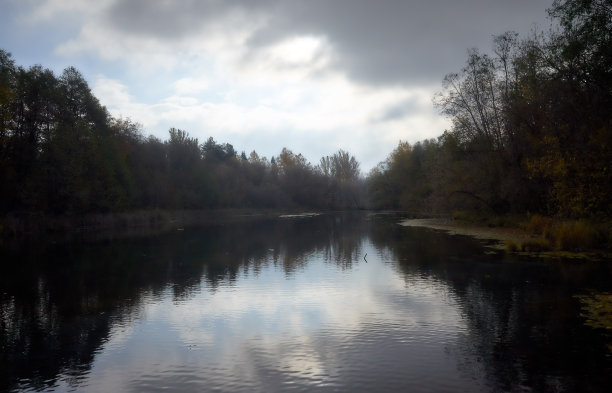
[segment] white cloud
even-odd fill
[[[120,4],[109,0],[89,9],[81,1],[71,12],[71,18],[81,20],[78,34],[56,47],[55,54],[66,57],[85,55],[104,60],[122,73],[99,74],[93,84],[93,92],[114,116],[128,117],[142,124],[146,132],[165,139],[170,126],[184,129],[202,141],[211,136],[219,141],[232,143],[238,150],[255,150],[266,156],[277,155],[284,146],[303,154],[313,163],[341,148],[355,155],[366,172],[389,154],[400,139],[412,142],[439,135],[448,123],[436,114],[431,105],[432,88],[385,85],[377,86],[360,84],[332,65],[338,63],[336,47],[325,35],[305,33],[286,36],[255,47],[249,39],[270,21],[267,13],[250,15],[236,10],[222,13],[218,19],[211,20],[171,39],[167,35],[143,34],[114,26],[108,19],[109,9]],[[42,5],[35,18],[45,18],[67,12],[69,1],[50,0]],[[391,109],[402,116],[382,116]],[[400,106],[409,101],[412,107],[402,110]],[[134,23],[149,23],[142,20]]]
[[[110,79],[101,74],[99,74],[94,82],[92,89],[94,93],[102,102],[118,107],[124,107],[131,104],[132,99],[128,92],[128,88],[117,80]]]
[[[164,99],[163,102],[172,105],[179,107],[188,107],[195,106],[199,104],[199,100],[198,99],[194,97],[184,96],[171,96]]]
[[[208,90],[210,85],[210,81],[205,77],[184,77],[177,80],[173,83],[173,86],[177,95],[186,95],[196,93],[200,93]]]
[[[400,139],[412,142],[437,135],[446,125],[444,120],[436,116],[430,106],[429,92],[423,89],[412,91],[405,89],[377,89],[355,85],[339,76],[286,85],[282,83],[267,90],[267,94],[259,98],[257,82],[236,86],[232,94],[213,100],[179,93],[196,93],[208,85],[205,80],[184,78],[174,84],[174,94],[160,98],[157,102],[146,104],[136,101],[127,86],[118,81],[99,75],[94,84],[93,91],[114,116],[130,117],[144,126],[146,131],[164,139],[170,126],[187,130],[191,135],[203,140],[211,136],[222,142],[230,142],[239,150],[257,150],[260,154],[269,156],[278,154],[283,147],[288,147],[303,154],[315,164],[322,157],[342,148],[351,152],[362,162],[362,168],[367,171],[386,157]],[[371,122],[375,117],[386,108],[402,102],[411,97],[417,102],[417,112],[408,114],[402,119],[383,122]],[[191,89],[189,83],[195,81]]]
[[[321,40],[314,37],[305,36],[288,39],[278,44],[271,48],[272,55],[275,61],[291,65],[306,65],[310,66],[321,49],[322,44]]]

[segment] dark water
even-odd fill
[[[577,295],[612,291],[612,263],[507,260],[501,255],[488,255],[477,241],[423,229],[396,226],[397,217],[348,214],[309,218],[251,221],[120,240],[89,241],[8,248],[2,252],[0,287],[0,391],[68,391],[101,392],[181,391],[270,392],[278,391],[403,392],[605,392],[612,387],[612,356],[607,346],[612,340],[605,330],[585,326]]]

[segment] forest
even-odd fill
[[[74,215],[116,212],[140,209],[201,209],[234,207],[348,209],[362,206],[363,181],[359,176],[359,164],[353,156],[342,150],[331,156],[323,157],[318,165],[312,165],[302,156],[286,148],[269,160],[253,151],[247,156],[245,152],[239,154],[230,143],[217,143],[212,137],[202,143],[181,129],[170,129],[168,139],[164,141],[152,136],[145,137],[141,126],[127,119],[113,118],[92,93],[86,81],[75,68],[67,68],[58,78],[53,72],[38,65],[26,69],[16,66],[7,51],[0,51],[0,165],[1,177],[0,204],[3,214],[21,214],[33,212],[55,215]]]
[[[434,97],[434,105],[452,121],[452,127],[437,138],[412,144],[401,142],[388,158],[370,173],[368,180],[371,207],[401,209],[424,214],[460,210],[488,214],[539,214],[569,218],[610,217],[612,210],[612,127],[612,2],[608,0],[558,1],[548,11],[558,28],[546,33],[534,32],[524,39],[511,31],[494,37],[492,56],[474,49],[468,51],[468,57],[463,69],[444,78],[441,91]]]
[[[0,50],[0,217],[33,215],[62,216],[163,209],[269,208],[335,210],[364,208],[401,210],[420,215],[446,215],[458,210],[484,214],[537,214],[570,218],[612,218],[612,131],[611,126],[612,90],[612,2],[608,0],[555,0],[548,12],[557,27],[546,33],[534,31],[526,38],[510,31],[494,37],[492,54],[470,49],[464,68],[443,78],[442,89],[433,99],[435,107],[453,123],[439,138],[413,143],[401,142],[388,158],[363,177],[357,159],[343,149],[313,165],[302,155],[285,148],[269,159],[256,153],[237,152],[231,144],[216,142],[212,137],[202,142],[180,129],[170,129],[166,140],[146,135],[140,124],[124,118],[114,118],[93,94],[79,70],[69,67],[59,76],[38,64],[27,68],[16,65],[10,53]]]

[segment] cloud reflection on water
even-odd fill
[[[536,263],[528,261],[506,261],[482,253],[481,245],[469,239],[395,225],[393,220],[359,214],[331,214],[304,220],[262,220],[212,226],[141,238],[76,243],[23,249],[15,255],[1,249],[5,274],[0,274],[0,390],[109,391],[200,391],[204,390],[243,391],[317,390],[386,391],[486,391],[551,390],[556,386],[603,392],[611,380],[604,371],[611,365],[601,336],[582,323],[573,295],[587,287],[605,289],[612,275],[610,265]]]
[[[176,301],[169,296],[145,306],[146,319],[138,330],[143,335],[166,332],[159,340],[169,344],[162,355],[158,346],[145,349],[148,355],[139,354],[141,374],[134,374],[134,365],[116,364],[118,377],[122,370],[132,370],[123,383],[138,381],[146,376],[159,375],[155,386],[170,383],[165,377],[176,378],[168,373],[155,373],[156,369],[173,370],[175,365],[193,362],[199,366],[195,378],[205,374],[211,386],[229,386],[234,378],[261,386],[271,383],[270,375],[277,389],[288,381],[307,385],[339,386],[358,375],[346,375],[346,369],[352,370],[354,363],[378,362],[365,368],[376,370],[390,361],[385,355],[395,348],[412,348],[424,353],[439,367],[448,368],[447,373],[456,373],[453,360],[448,358],[444,348],[453,343],[464,328],[453,301],[444,286],[416,278],[408,288],[390,265],[376,257],[376,248],[369,242],[364,249],[371,256],[368,263],[361,261],[348,271],[339,266],[327,263],[325,251],[310,255],[301,272],[288,278],[282,264],[273,264],[274,256],[256,274],[250,269],[240,274],[230,282],[221,283],[211,292],[203,276],[200,290],[188,298]],[[133,336],[124,345],[129,348],[139,337]],[[135,359],[130,353],[122,355],[126,359]],[[387,337],[387,331],[393,331],[392,338]],[[96,375],[95,363],[91,375]],[[144,348],[134,346],[140,353]]]

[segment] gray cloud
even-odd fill
[[[547,26],[546,11],[552,0],[471,0],[467,1],[445,0],[412,1],[392,0],[282,0],[210,0],[206,1],[188,0],[169,1],[163,0],[133,0],[118,2],[108,10],[107,18],[113,27],[128,34],[148,36],[170,41],[199,34],[209,28],[235,29],[230,22],[232,16],[264,18],[267,22],[250,36],[247,42],[247,52],[255,53],[288,37],[303,35],[324,36],[332,47],[334,54],[331,67],[344,73],[350,78],[370,85],[397,85],[438,83],[446,73],[458,70],[464,62],[467,48],[478,47],[485,51],[491,48],[491,36],[512,29],[526,34],[535,22],[542,27]]]
[[[108,9],[106,16],[109,23],[116,28],[130,34],[153,37],[163,40],[174,40],[199,33],[212,25],[216,25],[225,21],[234,14],[242,14],[254,16],[270,12],[277,0],[177,0],[173,1],[161,0],[129,0],[125,1],[119,0]],[[228,24],[227,29],[236,28]]]
[[[385,110],[372,120],[373,123],[400,120],[412,114],[417,113],[420,109],[416,100],[412,98],[408,98],[410,99],[403,100],[385,109]]]

